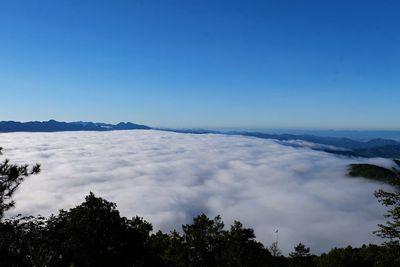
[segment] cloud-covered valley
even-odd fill
[[[0,145],[4,147],[4,156],[16,162],[41,163],[42,173],[24,181],[15,195],[16,207],[7,214],[11,216],[19,213],[49,215],[61,209],[68,209],[82,202],[89,191],[117,204],[121,214],[128,217],[139,215],[152,222],[155,229],[171,230],[191,221],[192,217],[204,212],[210,216],[220,214],[227,225],[237,220],[254,229],[258,240],[269,246],[275,239],[275,229],[279,229],[279,244],[285,253],[300,241],[309,245],[315,254],[336,246],[358,245],[382,241],[371,233],[382,222],[384,210],[373,196],[373,192],[384,185],[363,179],[345,177],[347,164],[365,161],[387,166],[392,164],[387,159],[351,159],[301,147],[287,146],[274,141],[240,136],[183,134],[148,130],[97,132],[29,133],[14,133],[0,134]]]

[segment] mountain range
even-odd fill
[[[327,146],[329,147],[314,147],[315,150],[320,150],[331,153],[345,155],[349,156],[370,157],[399,158],[400,156],[400,142],[394,140],[377,138],[367,141],[359,141],[347,138],[326,137],[307,135],[277,134],[269,134],[253,132],[232,132],[229,134],[238,134],[246,136],[251,136],[266,139],[274,139],[284,141],[295,140],[299,140]]]
[[[165,130],[182,133],[201,134],[216,134],[239,135],[259,138],[264,139],[272,139],[282,141],[303,141],[315,144],[319,144],[321,146],[307,146],[306,144],[288,143],[284,143],[282,144],[293,146],[306,146],[312,149],[345,156],[356,157],[364,157],[368,158],[377,157],[389,158],[393,159],[400,158],[400,142],[395,140],[379,138],[372,139],[367,141],[362,141],[341,137],[331,137],[325,136],[285,134],[274,134],[246,131],[230,131],[226,132],[202,129],[158,129],[161,130]]]
[[[72,131],[101,131],[124,130],[135,130],[140,129],[144,130],[151,129],[176,132],[180,133],[201,134],[216,134],[239,135],[265,139],[273,139],[286,142],[282,144],[294,146],[306,146],[312,149],[345,156],[360,157],[367,157],[400,158],[400,142],[395,140],[378,138],[365,141],[361,141],[348,138],[310,135],[292,134],[274,134],[246,131],[218,131],[203,129],[181,129],[159,128],[153,128],[149,126],[127,122],[121,122],[117,124],[101,123],[77,121],[78,122],[62,122],[53,120],[47,121],[34,121],[28,122],[6,121],[0,121],[0,132],[49,132]],[[320,146],[308,146],[307,144],[295,143],[300,141],[316,144]],[[294,142],[287,142],[285,141],[296,141]]]
[[[47,121],[35,121],[27,122],[5,121],[0,121],[0,132],[49,132],[72,131],[99,131],[122,130],[145,129],[150,129],[150,127],[144,125],[136,124],[128,122],[127,123],[123,122],[116,124],[85,122],[77,121],[79,122],[63,122],[52,120]]]

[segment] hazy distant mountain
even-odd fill
[[[27,122],[3,121],[0,122],[0,132],[48,132],[71,131],[101,131],[122,130],[145,129],[152,129],[176,132],[180,133],[203,134],[216,134],[239,135],[255,137],[265,139],[273,139],[283,141],[302,141],[322,145],[310,147],[312,149],[346,156],[361,157],[371,157],[400,158],[400,141],[379,138],[366,141],[359,141],[348,138],[343,138],[322,136],[308,135],[284,134],[273,134],[256,132],[238,131],[233,131],[227,132],[203,129],[178,129],[152,128],[148,126],[128,122],[126,123],[122,122],[117,124],[98,123],[81,121],[71,122],[63,122],[52,120],[42,122],[38,121]],[[294,145],[294,143],[288,143],[284,145]],[[303,143],[296,146],[305,146]]]
[[[99,131],[122,130],[145,129],[151,129],[150,127],[143,125],[135,124],[130,122],[126,123],[122,122],[117,124],[98,123],[88,122],[63,122],[52,120],[40,122],[40,121],[25,122],[7,121],[0,121],[0,132],[48,132],[71,131]]]
[[[325,137],[321,136],[307,135],[279,134],[271,134],[252,132],[230,132],[230,134],[237,134],[262,138],[266,139],[289,140],[301,140],[314,143],[332,146],[350,149],[354,150],[359,149],[373,148],[381,146],[385,146],[400,145],[400,142],[394,140],[382,139],[373,139],[365,142],[363,141],[358,141],[348,138]]]
[[[197,134],[226,134],[225,132],[221,131],[204,129],[200,128],[152,128],[156,130],[167,131],[178,133]]]
[[[213,129],[225,132],[252,132],[272,134],[281,135],[279,134],[302,135],[323,137],[346,138],[359,141],[366,141],[379,138],[400,141],[400,130],[328,130],[314,129],[316,130],[308,129],[251,129],[247,129]]]
[[[346,138],[327,137],[308,135],[277,134],[271,134],[251,132],[231,132],[228,134],[237,134],[267,139],[274,139],[283,141],[292,140],[300,140],[318,144],[331,146],[344,149],[337,149],[339,150],[321,147],[312,148],[314,149],[336,154],[351,156],[370,157],[399,158],[400,158],[400,142],[394,140],[382,139],[374,139],[364,142]]]
[[[283,141],[305,141],[311,143],[323,145],[324,146],[312,146],[314,147],[307,146],[312,149],[345,156],[358,157],[367,157],[400,158],[400,142],[394,140],[378,138],[367,141],[360,141],[348,138],[310,135],[284,134],[273,134],[257,132],[239,131],[231,131],[227,132],[201,129],[158,129],[160,130],[164,130],[182,133],[201,134],[218,134],[239,135],[255,137],[265,139],[271,139]],[[283,143],[286,145],[294,146],[294,143]],[[305,146],[304,144],[299,144],[295,146]]]

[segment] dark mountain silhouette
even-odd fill
[[[71,131],[99,131],[122,130],[145,129],[152,129],[149,127],[144,125],[134,124],[129,122],[127,123],[122,122],[115,125],[113,124],[102,123],[84,122],[63,122],[52,120],[47,121],[37,121],[27,122],[5,121],[0,121],[0,132],[48,132]]]

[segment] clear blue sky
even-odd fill
[[[158,0],[105,1],[65,0],[32,1],[0,0],[0,120],[46,120],[51,118],[68,121],[85,120],[109,122],[130,121],[154,126],[189,127],[298,128],[400,129],[400,1],[278,1]]]

